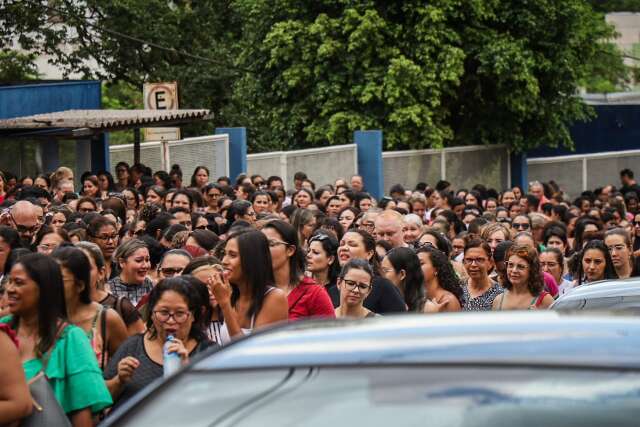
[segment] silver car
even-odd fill
[[[582,285],[573,289],[556,300],[550,308],[554,310],[598,310],[621,311],[629,312],[635,314],[640,314],[640,278],[636,278],[600,281]]]
[[[106,420],[108,426],[250,427],[291,426],[328,427],[397,427],[401,426],[474,427],[552,426],[569,427],[640,426],[640,322],[634,318],[615,316],[571,316],[551,311],[528,312],[392,316],[369,319],[301,322],[261,332],[204,355],[166,381],[158,381],[125,404]]]

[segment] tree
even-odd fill
[[[248,126],[253,151],[347,143],[356,129],[383,129],[388,148],[416,148],[466,144],[506,144],[518,151],[541,145],[572,145],[567,128],[574,121],[588,119],[591,110],[576,96],[581,86],[617,82],[627,77],[618,52],[611,48],[613,29],[583,0],[507,2],[491,0],[374,1],[318,0],[311,2],[296,0],[221,0],[201,2],[186,0],[122,0],[106,2],[97,0],[0,0],[0,41],[18,40],[22,47],[34,53],[49,52],[63,68],[140,87],[144,81],[179,80],[182,107],[208,107],[216,116],[215,124]],[[96,71],[86,65],[92,59],[101,67]],[[187,132],[211,131],[207,124]]]

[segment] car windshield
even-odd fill
[[[312,427],[355,426],[432,426],[437,427],[472,426],[500,427],[523,426],[636,426],[640,415],[640,374],[636,372],[538,368],[496,368],[380,367],[352,368],[307,368],[220,372],[188,372],[156,395],[140,404],[116,425],[201,427],[208,426],[279,426],[307,426]]]

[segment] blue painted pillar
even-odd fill
[[[215,134],[229,134],[229,175],[232,181],[235,181],[236,177],[242,173],[246,173],[247,169],[247,136],[245,127],[239,127],[235,128],[215,128]]]
[[[102,133],[91,139],[91,169],[93,173],[103,170],[110,171],[110,161],[108,137],[108,133]]]
[[[384,195],[383,168],[382,152],[383,142],[383,132],[380,130],[370,130],[366,131],[354,131],[354,142],[357,146],[358,166],[358,174],[363,177],[365,187],[369,193],[378,199]]]
[[[526,192],[528,187],[528,177],[527,158],[526,153],[510,153],[511,173],[511,186],[519,186],[522,190]]]

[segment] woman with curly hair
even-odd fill
[[[426,245],[418,249],[417,254],[424,277],[424,284],[426,292],[426,301],[424,307],[424,313],[430,313],[461,311],[462,305],[463,291],[459,280],[451,263],[446,255],[441,251],[431,246]]]
[[[537,252],[531,247],[524,245],[516,245],[511,247],[507,253],[507,280],[504,284],[505,291],[494,299],[492,309],[497,311],[506,310],[520,310],[547,309],[553,302],[553,297],[548,292],[544,291],[544,284]]]

